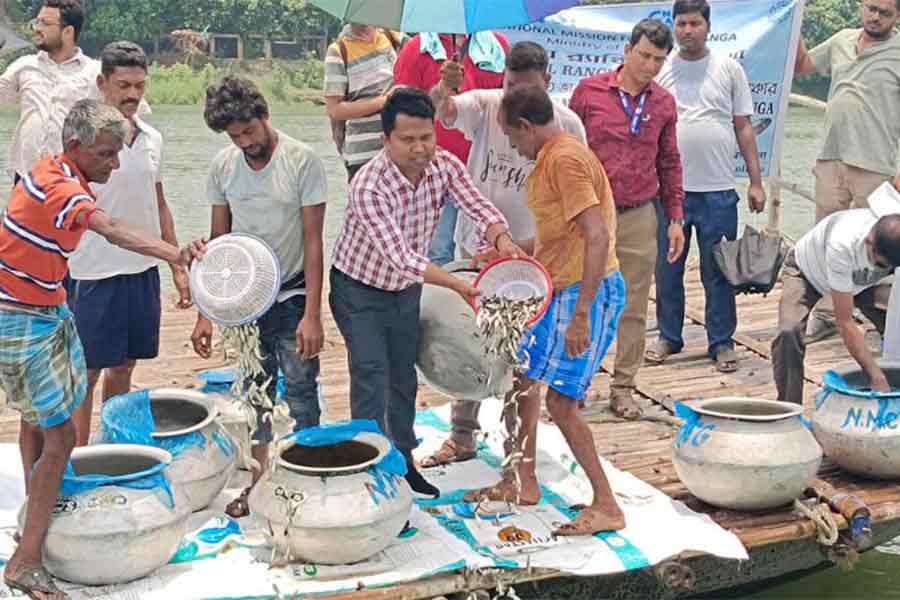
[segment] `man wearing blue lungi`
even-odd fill
[[[558,528],[553,535],[586,535],[625,528],[625,518],[614,498],[598,456],[589,427],[578,412],[578,403],[585,395],[600,364],[615,337],[618,321],[625,304],[624,280],[619,272],[615,249],[616,214],[610,183],[601,164],[587,146],[555,124],[553,104],[541,86],[522,86],[504,95],[498,119],[513,148],[536,163],[526,183],[526,202],[536,221],[535,239],[518,243],[547,268],[554,286],[552,302],[542,319],[527,333],[521,356],[526,357],[525,388],[540,380],[548,385],[546,404],[551,417],[565,437],[575,457],[590,481],[594,498],[573,521]],[[540,414],[540,398],[535,394],[519,393],[518,412],[522,424],[518,441],[523,457],[518,467],[521,488],[517,490],[508,479],[483,491],[485,499],[514,501],[520,504],[538,504],[541,494],[535,471],[537,425]]]

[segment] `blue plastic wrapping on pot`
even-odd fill
[[[207,440],[201,432],[194,432],[172,437],[156,438],[151,435],[155,430],[155,422],[151,409],[149,390],[141,390],[113,397],[104,402],[101,411],[101,420],[102,440],[106,443],[126,443],[152,446],[167,450],[174,458],[191,447],[205,448]]]
[[[236,370],[232,368],[219,369],[200,372],[197,377],[205,383],[200,391],[207,393],[217,393],[226,395],[230,394],[232,386],[236,377]],[[285,383],[283,371],[279,370],[276,383],[276,401],[280,400],[284,396],[285,390]]]
[[[174,507],[174,496],[170,485],[163,472],[167,465],[166,463],[160,463],[142,471],[126,475],[114,476],[98,474],[76,474],[70,460],[66,467],[60,489],[60,496],[70,496],[87,493],[104,486],[116,486],[132,489],[151,490],[158,489],[165,493],[165,504],[170,508]]]
[[[292,440],[301,445],[314,447],[335,444],[352,440],[362,433],[374,433],[386,437],[374,420],[364,420],[360,419],[331,424],[327,424],[300,430],[285,437],[285,441]],[[391,442],[390,450],[376,466],[379,470],[392,475],[405,476],[407,472],[406,460],[400,451]]]
[[[900,389],[894,390],[890,392],[879,392],[869,389],[862,390],[852,387],[848,381],[836,371],[830,370],[823,375],[823,384],[826,394],[833,392],[838,392],[849,396],[871,398],[900,398]]]
[[[823,377],[823,389],[817,392],[815,398],[815,409],[820,410],[831,394],[835,392],[852,397],[876,400],[880,407],[875,421],[880,423],[888,411],[890,403],[900,397],[900,389],[889,392],[879,392],[869,389],[862,390],[855,388],[841,375],[833,370],[828,370]]]

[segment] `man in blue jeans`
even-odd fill
[[[319,354],[324,342],[321,309],[323,274],[323,235],[327,181],[323,162],[310,147],[288,136],[270,125],[267,101],[252,82],[243,78],[228,76],[207,90],[204,118],[211,130],[227,133],[232,143],[213,158],[207,183],[207,197],[212,206],[211,239],[232,232],[250,233],[262,239],[273,249],[282,272],[282,286],[275,303],[258,321],[264,375],[255,382],[261,385],[268,378],[267,395],[275,403],[277,374],[280,366],[285,378],[284,399],[295,422],[294,431],[318,425],[320,416],[318,397]],[[268,444],[273,441],[271,420],[264,409],[257,407],[257,425],[251,454],[261,467],[253,470],[253,484],[259,479],[268,462]],[[191,339],[195,351],[204,358],[211,355],[212,322],[199,314]],[[237,518],[248,514],[247,489],[225,509],[230,516]]]
[[[700,255],[701,278],[705,292],[705,316],[709,355],[720,372],[736,371],[738,364],[732,337],[736,329],[737,319],[734,290],[715,265],[711,249],[724,237],[733,241],[737,234],[739,198],[733,187],[735,144],[739,147],[745,161],[750,181],[748,200],[751,212],[762,212],[766,199],[762,185],[755,134],[750,121],[753,105],[748,81],[742,67],[729,56],[713,56],[705,44],[710,25],[710,8],[707,0],[677,0],[673,6],[674,32],[679,51],[670,57],[657,78],[658,83],[670,91],[676,99],[678,112],[677,135],[684,171],[684,218],[685,248],[689,247],[692,228],[696,230]],[[666,261],[667,235],[666,226],[659,227],[659,253],[656,269],[658,339],[644,354],[648,362],[661,363],[670,355],[680,352],[685,344],[682,335],[685,310],[684,271],[687,251],[674,264]]]

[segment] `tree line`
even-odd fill
[[[324,35],[330,39],[336,35],[341,26],[340,21],[301,0],[82,0],[89,18],[80,44],[87,50],[97,50],[110,41],[124,39],[136,41],[152,49],[161,37],[177,29],[192,29],[226,33],[262,34],[275,39],[300,37],[306,35]],[[844,27],[859,27],[860,0],[809,0],[806,5],[803,24],[804,37],[810,48]],[[16,22],[23,24],[33,17],[42,4],[42,0],[10,0],[7,4],[8,15]],[[618,3],[630,0],[583,0],[584,4]]]
[[[78,45],[93,54],[111,41],[125,39],[137,42],[152,50],[158,47],[159,39],[175,30],[186,29],[224,33],[260,34],[273,39],[291,39],[308,35],[324,35],[330,39],[339,32],[340,21],[302,0],[81,0],[86,13],[86,24]],[[42,4],[42,0],[8,0],[7,9],[10,18],[16,23],[24,24],[36,14]]]

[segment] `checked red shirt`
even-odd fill
[[[479,235],[483,238],[487,228],[495,224],[507,224],[503,214],[478,191],[461,161],[449,152],[439,148],[417,188],[404,176],[383,150],[355,175],[352,181],[342,227],[335,245],[332,264],[339,271],[363,284],[387,291],[400,291],[423,281],[428,262],[426,256],[439,221],[441,210],[447,198],[475,222]]]

